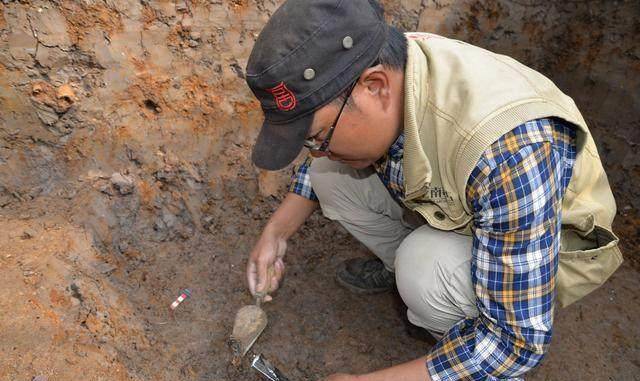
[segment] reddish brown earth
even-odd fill
[[[244,284],[244,268],[249,250],[284,192],[289,170],[273,174],[256,170],[248,161],[262,113],[241,78],[253,41],[280,1],[259,0],[161,1],[3,1],[0,5],[0,363],[0,380],[30,380],[39,375],[51,380],[259,380],[247,366],[232,367],[226,342],[237,309],[251,301]],[[637,1],[464,0],[386,0],[389,20],[410,30],[430,31],[459,38],[514,57],[548,75],[579,104],[593,131],[618,202],[616,226],[627,261],[606,285],[575,305],[557,310],[553,344],[541,366],[529,375],[528,380],[640,380],[640,285],[638,251],[640,244],[640,162],[637,149],[640,138],[640,5]],[[396,293],[367,297],[352,295],[336,286],[333,271],[342,259],[366,254],[366,250],[338,226],[316,213],[288,245],[286,282],[273,302],[266,306],[270,324],[255,346],[294,380],[313,380],[335,371],[363,372],[419,357],[433,345],[406,323],[404,306]],[[172,315],[167,307],[185,287],[193,293]]]

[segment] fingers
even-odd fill
[[[249,289],[252,295],[258,297],[263,297],[265,302],[273,299],[265,295],[278,289],[283,276],[285,267],[282,258],[286,249],[286,243],[280,242],[276,240],[261,239],[256,245],[249,257],[246,273]]]
[[[278,258],[275,262],[273,266],[273,275],[271,280],[271,284],[270,291],[274,291],[278,289],[281,281],[282,281],[285,269],[284,263],[282,259],[283,258]]]
[[[258,281],[255,289],[256,293],[264,293],[264,294],[268,293],[268,286],[270,281],[267,275],[269,265],[267,261],[261,260],[257,260],[257,277]]]
[[[256,292],[257,278],[258,274],[257,273],[257,267],[255,263],[252,259],[250,259],[247,266],[246,274],[250,293],[254,296]]]
[[[269,261],[265,256],[256,258],[252,255],[249,259],[246,270],[246,274],[249,290],[254,297],[256,294],[267,293],[272,283],[267,274],[268,268],[273,266],[268,263]]]
[[[267,295],[277,290],[283,277],[285,267],[282,259],[278,258],[273,264],[266,265],[266,268],[264,278],[259,277],[260,281],[256,287],[256,292],[264,295],[264,302],[268,302],[273,300],[272,296]],[[258,268],[260,268],[260,264],[258,264]],[[261,280],[264,279],[264,282]]]

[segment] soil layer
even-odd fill
[[[60,1],[4,0],[0,3],[0,280],[0,380],[67,380],[81,378],[90,380],[259,380],[245,363],[233,367],[227,341],[237,309],[251,302],[243,276],[249,251],[285,191],[290,168],[276,173],[259,171],[250,164],[249,155],[261,121],[261,112],[245,83],[243,70],[256,36],[281,1],[267,0]],[[553,343],[541,366],[530,374],[528,380],[639,380],[640,368],[640,281],[637,251],[640,246],[640,162],[637,146],[640,141],[640,9],[639,1],[463,0],[384,0],[389,21],[408,30],[430,31],[464,40],[513,57],[546,74],[577,102],[592,129],[618,202],[617,230],[627,262],[603,287],[574,305],[556,311]],[[262,353],[293,380],[314,380],[333,372],[365,372],[425,355],[434,342],[406,321],[406,308],[396,292],[375,296],[355,296],[336,286],[333,271],[343,259],[370,254],[345,231],[316,212],[288,245],[286,282],[273,301],[265,306],[270,323],[250,353]],[[192,295],[172,313],[168,307],[186,287]]]

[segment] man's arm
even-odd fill
[[[515,380],[540,363],[551,341],[561,222],[561,204],[565,189],[570,179],[575,152],[570,128],[543,119],[526,123],[507,134],[481,160],[469,180],[467,195],[470,206],[474,211],[472,277],[479,313],[478,318],[463,320],[449,330],[426,358],[432,380]]]
[[[289,237],[294,234],[317,207],[318,203],[305,198],[294,193],[288,193],[284,200],[270,219],[251,253],[247,267],[247,278],[251,293],[264,290],[266,285],[269,284],[269,293],[277,289],[284,273],[284,266],[283,257],[286,251],[286,243]],[[274,271],[272,279],[266,280],[269,267],[273,267]],[[270,301],[271,297],[267,296],[264,301]]]
[[[390,380],[397,381],[432,381],[425,366],[426,357],[422,357],[415,360],[398,365],[361,376],[357,376],[354,381],[386,381]]]
[[[514,380],[539,363],[548,348],[551,336],[555,282],[561,223],[561,203],[564,191],[569,182],[576,153],[574,142],[575,134],[572,129],[546,119],[526,123],[506,134],[485,153],[473,173],[467,188],[467,198],[475,214],[473,246],[472,279],[478,299],[479,318],[464,319],[451,329],[426,357],[391,368],[361,376],[337,375],[329,377],[326,381],[391,380],[405,379],[410,380]]]
[[[286,251],[286,243],[289,237],[294,234],[318,206],[317,198],[312,189],[308,172],[312,160],[309,156],[301,165],[297,167],[292,176],[289,192],[278,208],[271,217],[251,253],[247,267],[247,278],[250,291],[254,296],[256,292],[264,290],[266,285],[269,285],[268,291],[275,291],[278,287],[284,273],[284,264],[283,257]],[[273,267],[274,271],[272,279],[267,280],[268,267]],[[271,297],[267,296],[264,301],[270,301]]]

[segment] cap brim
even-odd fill
[[[313,112],[292,122],[285,124],[273,124],[265,120],[252,152],[252,161],[257,167],[268,170],[278,170],[284,168],[294,160],[303,148],[304,142],[313,121]]]

